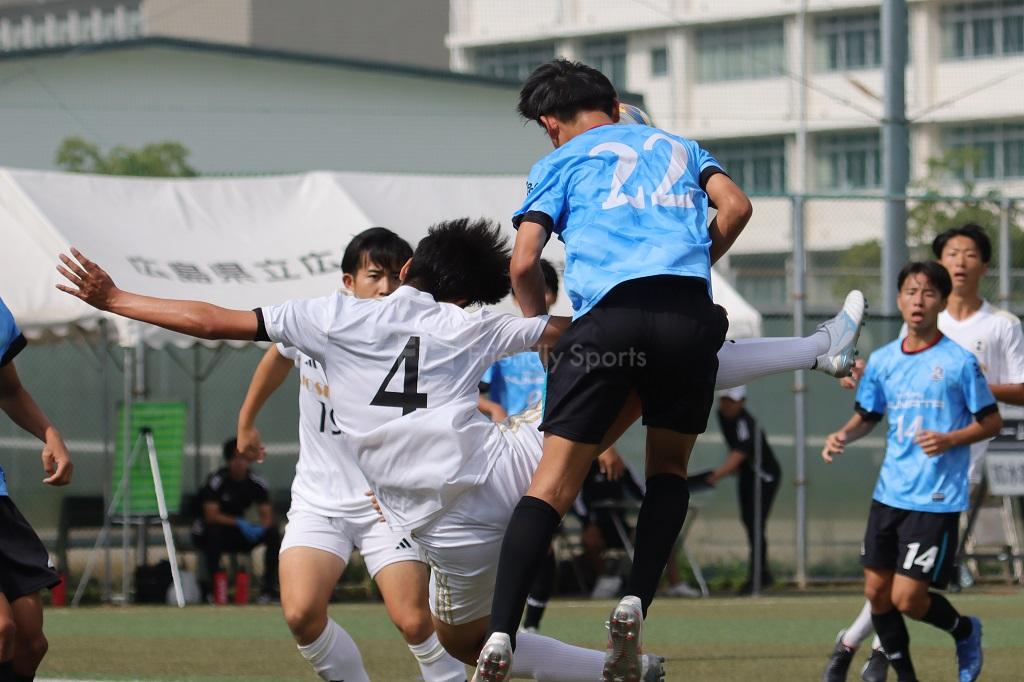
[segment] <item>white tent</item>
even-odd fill
[[[0,293],[29,337],[63,337],[76,327],[93,328],[103,315],[56,289],[56,254],[72,245],[106,268],[120,287],[146,294],[205,300],[225,306],[245,308],[296,298],[319,296],[340,284],[340,252],[353,235],[375,224],[391,228],[415,245],[433,222],[459,216],[485,216],[511,228],[509,218],[521,200],[525,181],[519,176],[438,176],[318,172],[288,176],[176,180],[127,178],[5,169],[0,169]],[[714,299],[730,312],[731,338],[760,335],[761,316],[717,273],[713,279]],[[140,332],[147,345],[190,345],[192,339],[115,318],[113,325],[121,345],[134,346]],[[565,261],[561,245],[553,239],[545,254],[555,263]],[[568,313],[567,301],[563,293],[554,312]]]

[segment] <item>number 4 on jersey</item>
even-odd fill
[[[411,336],[402,352],[395,361],[389,372],[370,403],[375,406],[398,407],[403,408],[403,415],[407,415],[416,409],[427,407],[427,394],[418,392],[418,368],[420,341],[420,336]],[[388,391],[387,388],[403,363],[404,367],[403,392]]]

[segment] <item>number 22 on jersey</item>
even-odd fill
[[[682,143],[662,133],[654,133],[645,140],[643,147],[644,153],[652,153],[658,142],[666,142],[670,147],[670,155],[667,168],[659,184],[650,195],[650,204],[669,207],[694,208],[692,189],[682,194],[673,194],[670,190],[684,175],[689,159],[688,152]],[[626,195],[622,190],[636,169],[640,156],[634,148],[622,142],[612,141],[598,144],[589,151],[591,158],[608,152],[617,155],[617,160],[612,176],[608,198],[602,203],[602,208],[606,210],[628,204],[634,208],[643,209],[647,206],[644,188],[639,186],[634,196]]]

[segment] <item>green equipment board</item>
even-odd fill
[[[146,428],[152,431],[168,513],[178,513],[182,494],[182,475],[187,406],[184,402],[135,402],[131,407],[129,454],[135,449],[135,459],[131,468],[127,492],[129,516],[155,516],[159,513],[149,455],[145,440],[139,442],[142,430]],[[122,403],[118,412],[118,425],[112,483],[115,491],[120,484],[124,465],[124,407]],[[124,498],[115,509],[115,514],[124,514]]]

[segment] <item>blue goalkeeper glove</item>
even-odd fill
[[[241,518],[237,519],[237,526],[247,540],[252,543],[255,543],[262,539],[266,531],[264,527]]]

